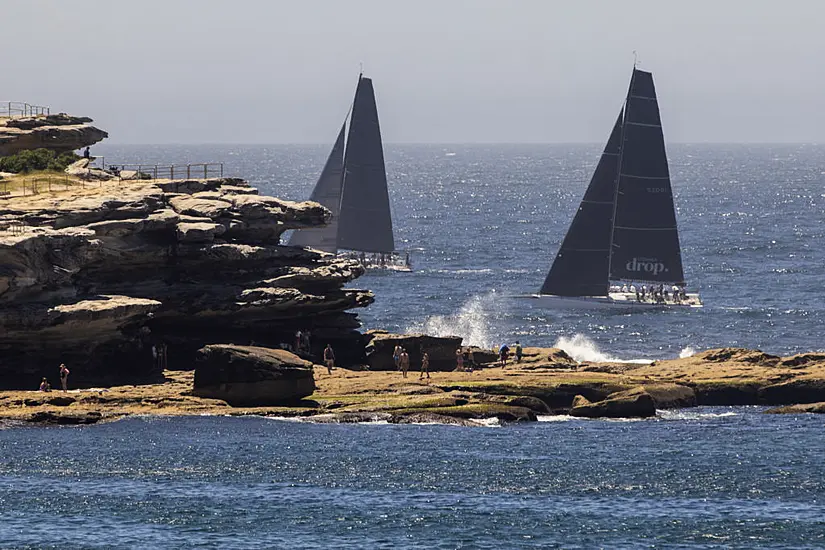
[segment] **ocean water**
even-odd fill
[[[431,425],[326,425],[262,418],[133,418],[98,426],[41,428],[0,425],[0,548],[629,548],[825,548],[825,443],[822,417],[768,415],[756,407],[661,411],[655,420],[609,421],[548,417],[535,424],[477,428]],[[825,178],[825,146],[675,146],[669,148],[687,279],[705,297],[705,310],[637,313],[551,313],[512,297],[539,289],[597,160],[601,146],[409,146],[386,147],[397,243],[412,252],[415,273],[368,274],[352,284],[375,291],[376,303],[360,313],[366,328],[462,335],[469,343],[492,346],[517,339],[527,345],[560,346],[582,359],[635,359],[673,357],[714,346],[747,346],[783,354],[822,348]],[[94,149],[111,163],[226,162],[226,173],[245,177],[266,193],[297,200],[307,197],[328,152],[327,146],[100,146]]]
[[[661,414],[658,419],[639,421],[595,421],[558,417],[529,425],[477,428],[431,425],[324,425],[251,417],[132,418],[98,426],[0,429],[0,548],[342,548],[496,549],[501,548],[743,548],[825,548],[825,444],[820,417],[767,415],[757,408],[702,408]]]
[[[707,307],[698,311],[664,311],[639,313],[547,311],[512,296],[536,292],[542,283],[586,187],[602,146],[596,145],[388,145],[385,152],[397,247],[411,252],[415,273],[370,273],[352,284],[374,290],[377,302],[359,313],[366,328],[462,335],[467,343],[492,347],[518,339],[523,345],[561,346],[580,359],[653,359],[675,357],[711,347],[740,346],[782,354],[823,349],[821,328],[825,320],[825,145],[670,145],[668,150],[688,288],[700,291]],[[225,162],[226,173],[245,177],[265,193],[297,201],[308,197],[328,153],[330,146],[100,146],[94,149],[111,163],[158,162]]]

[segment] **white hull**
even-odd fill
[[[364,268],[368,271],[383,271],[406,272],[412,272],[412,268],[408,266],[404,265],[398,265],[386,264],[384,265],[367,263]]]
[[[698,294],[693,293],[687,294],[687,300],[677,303],[670,301],[659,303],[651,301],[637,301],[635,294],[618,292],[603,296],[573,297],[539,294],[529,296],[537,301],[539,306],[549,309],[572,310],[624,309],[633,310],[691,309],[696,309],[704,307]]]

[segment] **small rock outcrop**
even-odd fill
[[[12,155],[24,150],[31,150],[43,148],[59,152],[67,152],[83,148],[99,142],[108,137],[108,133],[91,125],[92,119],[85,117],[76,117],[61,113],[54,115],[31,117],[7,118],[0,118],[0,156]]]
[[[294,347],[296,331],[311,332],[310,342],[302,342],[300,353],[319,362],[326,343],[333,345],[339,367],[365,363],[365,355],[358,317],[346,310],[369,305],[374,299],[369,291],[343,287],[364,273],[360,264],[317,251],[279,245],[284,230],[321,226],[329,220],[329,211],[315,202],[297,203],[260,195],[239,178],[204,180],[105,182],[91,189],[8,199],[0,202],[0,228],[15,223],[17,231],[0,230],[0,389],[33,389],[62,362],[72,370],[70,381],[76,387],[154,381],[161,368],[194,369],[196,351],[208,344],[254,344],[271,348]],[[151,348],[166,345],[167,361],[155,361]]]
[[[198,351],[193,393],[197,396],[224,400],[232,406],[247,407],[290,404],[312,394],[315,389],[312,364],[287,351],[249,346],[221,345],[209,345]]]
[[[642,388],[634,388],[629,390],[612,394],[602,401],[592,402],[580,395],[575,397],[570,412],[570,416],[592,418],[619,418],[650,417],[655,415],[656,410],[653,398]]]
[[[407,352],[410,357],[410,370],[416,370],[420,369],[422,353],[426,351],[429,356],[429,370],[434,371],[453,371],[456,367],[456,350],[461,346],[462,338],[456,336],[438,337],[421,334],[393,334],[379,330],[374,330],[365,332],[367,361],[370,369],[378,371],[396,370],[393,354],[396,345],[402,346]]]

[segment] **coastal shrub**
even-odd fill
[[[10,156],[0,157],[0,171],[16,173],[27,173],[33,171],[40,170],[63,171],[66,167],[80,158],[80,157],[72,152],[65,152],[58,155],[52,150],[42,148],[33,150],[25,150]]]

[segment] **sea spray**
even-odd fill
[[[692,346],[687,346],[681,350],[679,354],[679,358],[687,358],[692,356],[695,355],[696,351]]]
[[[561,349],[577,361],[582,362],[632,363],[645,364],[650,363],[651,359],[638,359],[624,360],[602,352],[598,347],[594,341],[581,334],[576,334],[570,338],[563,336],[558,338],[554,347]]]
[[[458,312],[448,315],[433,315],[421,323],[417,323],[408,328],[407,332],[422,332],[429,335],[438,336],[462,336],[464,345],[472,345],[484,348],[494,348],[494,343],[490,323],[491,313],[500,310],[500,299],[494,291],[486,294],[472,297],[462,305]]]
[[[595,342],[581,334],[576,334],[570,338],[563,336],[558,338],[554,347],[561,349],[577,361],[600,362],[618,362],[618,359],[602,352],[598,348]]]

